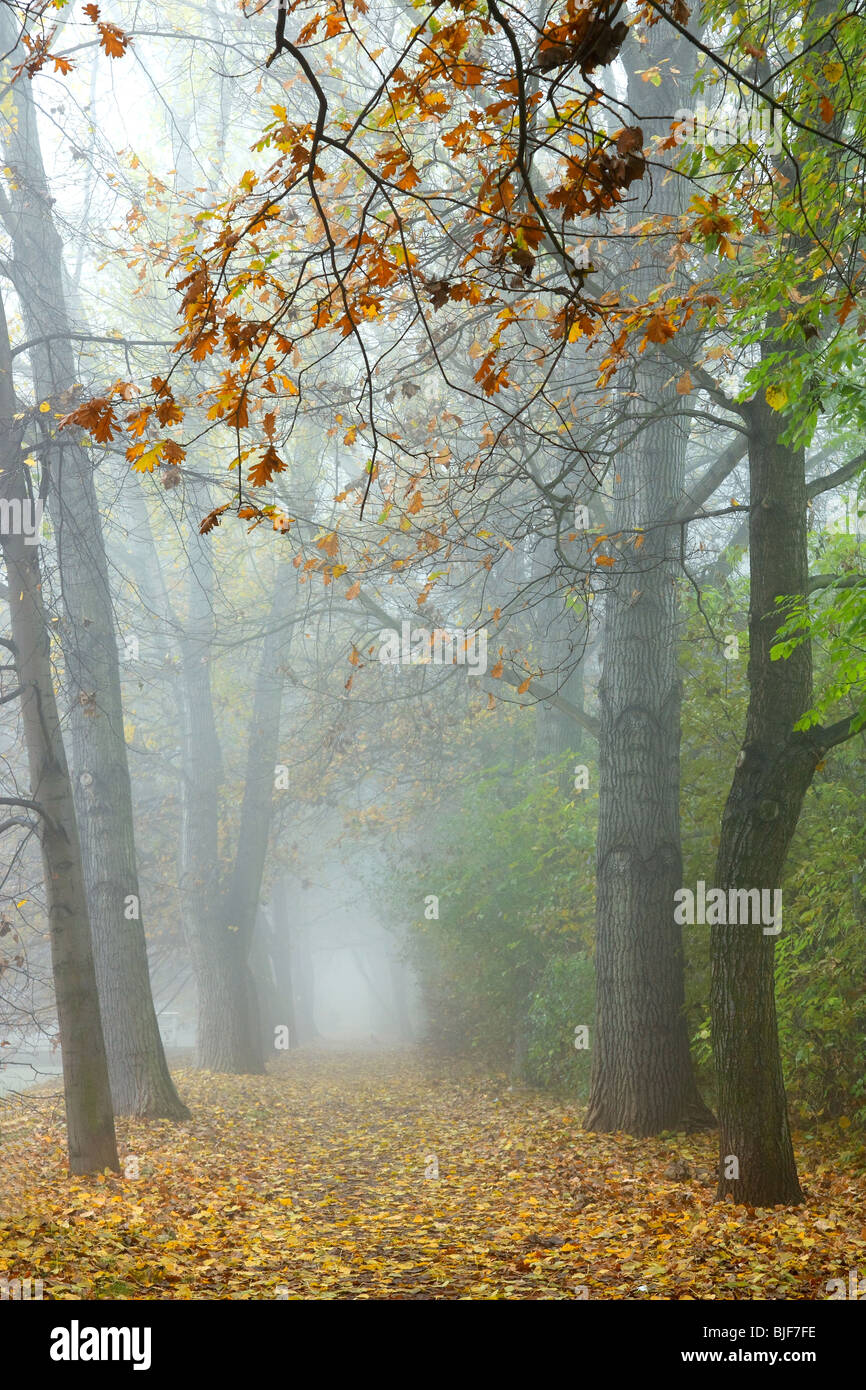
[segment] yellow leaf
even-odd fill
[[[782,386],[771,386],[766,389],[765,396],[767,402],[773,410],[781,411],[787,403],[788,399],[787,390]]]
[[[164,441],[157,441],[131,464],[134,472],[152,472],[159,465],[164,447]]]

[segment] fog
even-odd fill
[[[218,1192],[221,1130],[269,1153],[284,1106],[294,1155],[241,1174],[289,1250],[244,1285],[216,1235],[213,1273],[167,1272],[193,1297],[457,1297],[531,1298],[537,1251],[561,1251],[540,1297],[727,1298],[697,1237],[688,1276],[664,1264],[578,1267],[598,1190],[558,1171],[560,1145],[631,1142],[665,1176],[660,1211],[684,1173],[730,1210],[800,1210],[809,1199],[795,1147],[831,1126],[862,1133],[864,1092],[863,667],[862,105],[856,98],[859,12],[839,10],[838,55],[811,9],[765,17],[673,4],[209,4],[121,0],[104,8],[0,3],[0,393],[0,856],[0,1122],[26,1174],[39,1133],[73,1179],[179,1184],[192,1143]],[[292,1222],[322,1219],[333,1187],[348,1203],[344,1226],[394,1220],[352,1273],[337,1236],[295,1248]],[[477,1223],[502,1269],[446,1268],[462,1225]],[[165,1297],[128,1267],[114,1290],[89,1273],[86,1297]],[[402,1246],[403,1204],[429,1213],[437,1253]],[[763,1271],[768,1297],[817,1297],[800,1266],[797,1284]],[[853,1148],[837,1161],[861,1201],[862,1165]],[[602,1171],[612,1150],[586,1148],[582,1172]],[[176,1189],[181,1212],[205,1199]]]

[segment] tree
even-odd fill
[[[662,350],[667,333],[648,328],[632,369],[622,368],[631,402],[621,426],[626,433],[613,487],[612,531],[612,575],[606,597],[603,673],[600,687],[598,876],[596,930],[597,1036],[593,1051],[593,1083],[587,1118],[589,1128],[642,1134],[711,1125],[714,1120],[699,1096],[692,1068],[684,1008],[682,933],[674,918],[674,896],[683,879],[680,828],[680,675],[677,659],[679,528],[669,522],[683,498],[688,427],[683,394],[676,389],[670,364]],[[673,45],[659,26],[641,51],[639,63],[650,68],[668,55],[679,77],[659,86],[632,81],[630,96],[648,143],[667,123],[673,82],[680,81],[680,102],[691,87],[694,51],[685,40]],[[682,186],[658,163],[648,210],[661,224],[673,222],[683,205]],[[640,248],[639,301],[650,303],[671,245],[660,235]],[[631,214],[629,225],[639,236],[638,216]]]
[[[717,63],[737,85],[772,103],[777,120],[786,119],[778,156],[757,160],[750,178],[742,180],[735,147],[716,163],[724,177],[711,196],[692,200],[701,215],[698,227],[708,246],[736,262],[729,277],[720,277],[733,309],[730,333],[745,379],[738,405],[749,443],[749,695],[745,734],[722,817],[715,883],[727,904],[740,890],[778,890],[806,792],[827,751],[852,735],[858,726],[850,715],[829,725],[802,724],[811,701],[812,673],[808,634],[789,646],[787,661],[774,661],[784,605],[802,605],[809,588],[807,538],[809,499],[863,467],[857,458],[827,477],[807,483],[806,447],[824,410],[824,389],[844,390],[851,349],[836,332],[850,313],[853,285],[845,267],[861,236],[859,210],[850,221],[838,214],[848,204],[848,180],[860,181],[864,154],[860,116],[815,93],[829,81],[837,91],[858,42],[852,17],[822,6],[804,19],[802,37],[771,45],[765,10],[747,11],[745,30],[727,31]],[[773,926],[729,921],[727,915],[712,925],[712,998],[714,1045],[719,1088],[720,1156],[719,1193],[757,1206],[802,1200],[789,1129],[775,1015]],[[731,49],[744,47],[758,65],[759,85],[730,66]],[[758,267],[765,273],[760,296],[749,293]],[[832,340],[819,367],[819,347],[823,335]]]
[[[791,5],[784,36],[768,43],[776,21],[761,5],[732,21],[706,7],[722,38],[710,45],[688,30],[686,6],[647,4],[630,34],[615,5],[525,12],[469,2],[446,24],[433,9],[401,14],[380,69],[368,65],[362,6],[302,16],[300,5],[283,7],[268,73],[287,60],[302,77],[302,92],[277,106],[256,150],[273,163],[245,171],[233,198],[220,204],[210,239],[190,234],[179,256],[182,358],[224,369],[187,408],[168,373],[128,411],[121,390],[108,390],[70,420],[107,434],[126,429],[132,466],[148,472],[169,462],[184,412],[203,410],[235,432],[238,485],[234,499],[214,509],[206,524],[231,511],[293,535],[303,568],[355,596],[374,571],[379,546],[351,531],[348,511],[379,489],[394,569],[417,574],[442,552],[419,605],[484,526],[492,499],[519,475],[560,511],[578,494],[577,462],[594,477],[595,459],[569,378],[571,346],[601,351],[600,388],[626,380],[632,347],[640,364],[636,394],[656,405],[669,361],[683,396],[700,389],[749,442],[753,579],[750,742],[734,775],[717,872],[722,891],[740,891],[748,873],[779,874],[808,781],[804,766],[838,735],[795,728],[810,700],[807,656],[795,653],[781,704],[773,708],[771,658],[779,621],[759,606],[805,595],[806,443],[823,411],[826,384],[848,408],[855,397],[851,369],[863,327],[855,311],[860,278],[846,267],[860,240],[861,131],[838,91],[856,48],[859,15]],[[696,483],[685,484],[683,454],[652,418],[645,429],[596,565],[639,575],[660,616],[655,627],[642,620],[648,607],[620,581],[609,596],[608,714],[601,753],[607,796],[601,846],[605,870],[615,867],[623,835],[632,888],[623,913],[611,875],[601,914],[602,1017],[630,1016],[624,1048],[611,1027],[600,1055],[593,1121],[634,1126],[676,1122],[694,1106],[678,989],[677,939],[668,901],[678,873],[673,579],[685,566],[674,539],[729,474],[740,454],[726,447]],[[707,59],[698,83],[717,81],[790,125],[785,161],[769,160],[738,136],[719,159],[712,132],[679,171],[706,184],[688,202],[631,231],[645,242],[616,296],[589,273],[587,229],[597,239],[648,172],[644,133],[600,74],[629,36],[647,46],[652,62],[642,75],[661,94],[668,65],[663,36],[672,30]],[[715,933],[718,1066],[724,1076],[722,1147],[754,1145],[739,1194],[797,1200],[772,1013],[772,953],[765,940]],[[347,509],[319,534],[306,533],[277,501],[288,438],[302,409],[327,411],[363,474],[336,497]],[[614,963],[639,897],[636,846],[661,843],[665,867],[652,877],[651,915],[663,953],[662,1021],[651,1056],[667,1055],[658,1107],[639,1086],[651,1071],[637,1053],[648,1003],[641,967],[645,943],[636,932],[616,988]],[[419,444],[393,399],[423,397],[433,371],[471,414],[455,445]],[[735,1072],[752,1075],[767,1056],[761,1125],[744,1100]],[[638,834],[630,835],[628,799],[614,787],[617,770],[638,782]],[[651,631],[663,635],[660,654],[628,666],[630,642],[647,648]],[[651,274],[648,244],[673,237],[671,261]],[[707,363],[722,360],[731,368],[736,399],[726,394]],[[358,81],[347,103],[336,54]],[[518,693],[546,690],[532,672],[516,681]],[[792,817],[772,811],[783,788],[791,796]],[[642,741],[655,722],[661,736],[645,758]],[[554,481],[532,469],[540,449]],[[820,171],[828,148],[835,151],[828,179]],[[676,114],[651,101],[655,120]],[[162,437],[136,440],[158,422]],[[676,268],[690,257],[691,280]],[[657,828],[646,805],[663,811]]]
[[[0,529],[12,634],[11,647],[17,671],[31,782],[31,799],[24,804],[38,815],[64,1076],[69,1166],[74,1175],[119,1168],[108,1074],[93,957],[89,918],[72,793],[54,691],[49,632],[43,606],[39,548],[27,540],[19,524]],[[2,424],[2,471],[0,475],[0,500],[20,517],[23,504],[33,500],[27,485],[22,445],[29,413],[19,410],[13,389],[12,362],[4,304],[0,298],[0,420]]]
[[[130,779],[125,742],[118,647],[100,511],[95,488],[93,463],[81,434],[59,441],[46,426],[40,454],[55,526],[65,618],[62,627],[70,709],[77,812],[115,1113],[175,1118],[188,1116],[169,1075],[152,998],[136,859]],[[23,313],[31,373],[38,401],[67,401],[77,378],[64,282],[63,247],[51,215],[51,200],[42,157],[31,81],[25,79],[12,83],[4,139],[10,179],[9,203],[3,217],[14,248],[10,272]],[[8,9],[0,10],[0,38],[9,63],[14,63],[16,37]]]
[[[558,452],[560,470],[573,485],[584,454],[568,424],[564,442],[541,416],[558,411],[556,369],[580,339],[592,345],[621,328],[608,362],[621,358],[626,330],[644,329],[643,348],[673,332],[649,297],[647,277],[635,279],[639,309],[626,311],[608,294],[588,291],[586,245],[578,245],[577,224],[619,207],[646,169],[641,129],[594,120],[594,73],[614,60],[627,31],[616,4],[586,11],[567,4],[558,20],[543,11],[540,19],[470,3],[456,22],[443,24],[431,11],[395,38],[393,60],[348,126],[333,115],[325,73],[313,71],[304,47],[319,42],[322,17],[314,16],[292,40],[283,7],[272,63],[284,53],[299,67],[309,87],[312,120],[304,122],[278,106],[259,146],[277,153],[266,184],[280,187],[279,204],[255,191],[259,176],[249,170],[209,247],[184,249],[182,352],[195,363],[223,353],[230,363],[208,417],[245,430],[260,410],[269,444],[237,490],[240,513],[282,527],[284,511],[254,501],[255,490],[273,487],[285,465],[278,451],[272,406],[304,397],[303,380],[316,383],[335,352],[349,348],[358,393],[343,444],[365,437],[371,448],[359,501],[361,517],[372,483],[398,451],[400,436],[378,429],[374,401],[397,332],[412,335],[450,388],[456,384],[426,304],[460,317],[462,335],[475,333],[457,389],[472,403],[500,413],[496,427],[484,420],[479,456],[494,473],[493,454],[510,425]],[[616,857],[604,848],[599,861],[612,886],[600,907],[602,967],[599,1087],[607,1099],[592,1106],[593,1123],[640,1131],[707,1116],[693,1088],[682,1009],[682,971],[671,910],[680,858],[677,845],[653,896],[630,897],[626,915],[640,902],[654,930],[635,934],[620,921]],[[111,393],[71,418],[110,433],[121,422],[135,434],[156,418],[179,423],[184,414],[170,379],[159,379],[152,403],[142,401],[120,422]],[[667,630],[645,648],[673,668],[673,609],[667,566],[658,567],[654,541],[640,572],[664,600],[641,611],[667,613]],[[667,831],[677,840],[677,779],[667,775],[678,724],[668,691],[660,698],[669,712],[670,738],[660,751]],[[427,124],[441,131],[454,165],[443,207],[438,173],[426,174]],[[135,469],[160,467],[174,446],[165,439],[131,444],[128,454]],[[342,570],[338,530],[316,540],[318,570],[328,581]],[[537,365],[527,376],[529,408],[510,402],[526,338],[537,347]],[[654,800],[645,800],[634,873],[643,885],[646,836],[662,829]],[[604,962],[622,959],[625,940],[631,941],[628,989],[616,989]],[[276,243],[268,275],[240,258],[264,239]],[[391,132],[393,102],[417,123],[417,144]],[[337,8],[327,19],[325,43],[353,33]],[[633,1073],[626,1088],[648,1112],[633,1112],[620,1088],[618,1056]],[[343,189],[360,181],[363,215],[347,214]],[[663,514],[680,499],[674,476],[660,493]],[[372,75],[360,47],[354,55],[368,83]],[[605,751],[604,789],[617,780]],[[630,668],[639,687],[652,686],[639,665]],[[424,500],[419,490],[405,511],[418,516]],[[468,238],[458,207],[469,214],[475,237]],[[631,746],[612,760],[634,763]],[[619,610],[626,625],[633,619],[625,600]],[[239,473],[251,450],[238,450]],[[624,670],[615,654],[607,669]]]

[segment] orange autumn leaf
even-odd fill
[[[89,433],[99,443],[111,442],[114,437],[117,423],[114,410],[105,397],[95,397],[62,418],[59,423],[59,428],[63,429],[73,425],[78,425]]]
[[[106,23],[100,23],[98,27],[100,35],[100,45],[108,56],[114,58],[123,56],[132,40],[117,25]]]
[[[163,442],[163,456],[166,461],[171,464],[179,464],[186,458],[186,449],[174,440],[169,439]]]
[[[286,465],[278,456],[273,446],[270,445],[260,459],[251,466],[248,472],[248,480],[254,487],[262,487],[268,485],[275,474],[285,471]]]
[[[655,313],[651,316],[646,329],[645,340],[657,344],[663,344],[676,335],[676,329],[673,324],[660,313]]]
[[[321,549],[329,558],[335,558],[338,553],[339,545],[338,537],[336,532],[332,532],[321,538],[315,542],[317,548]]]
[[[229,504],[224,504],[212,510],[212,511],[205,516],[200,525],[200,534],[205,535],[220,524],[221,515],[228,509]]]

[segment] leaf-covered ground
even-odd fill
[[[295,1054],[259,1078],[180,1073],[179,1088],[195,1114],[190,1124],[119,1120],[121,1153],[138,1159],[139,1178],[110,1175],[71,1180],[65,1175],[62,1125],[45,1103],[3,1129],[0,1141],[0,1276],[43,1279],[45,1298],[265,1299],[292,1298],[509,1299],[590,1298],[823,1299],[828,1280],[866,1269],[866,1187],[862,1150],[838,1128],[798,1139],[798,1154],[809,1205],[799,1210],[754,1210],[713,1202],[714,1136],[638,1139],[582,1133],[576,1108],[412,1054],[327,1052]]]

